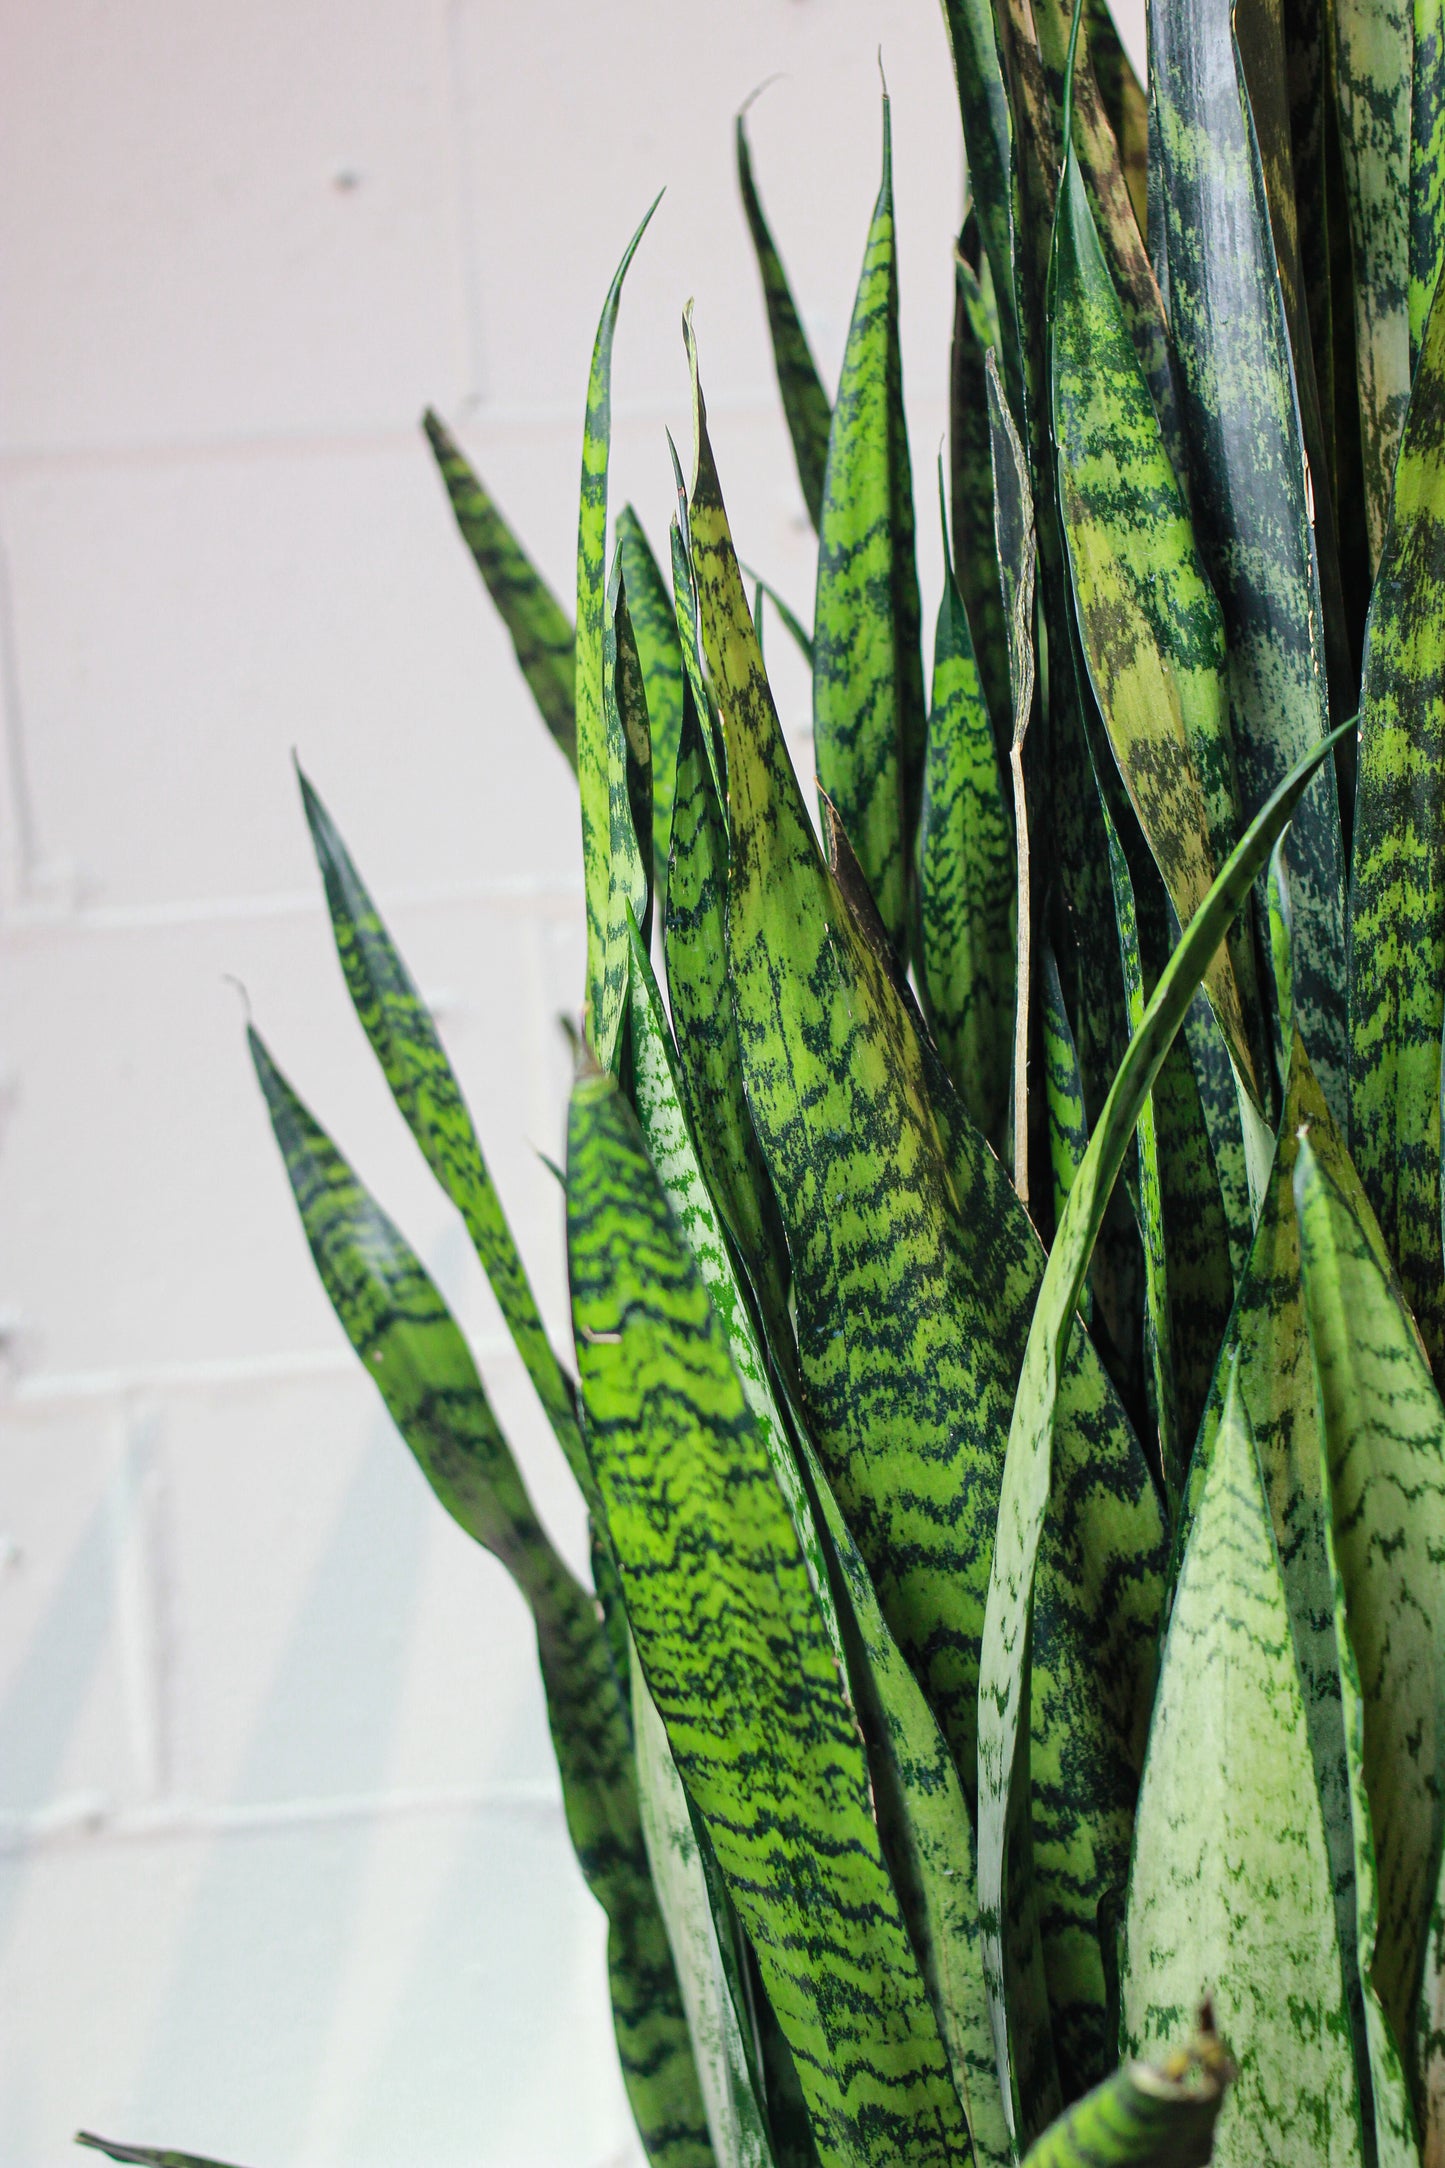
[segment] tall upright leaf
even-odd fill
[[[746,106],[736,117],[735,133],[738,182],[762,282],[779,391],[792,445],[803,498],[815,530],[820,524],[831,419],[831,411],[782,262],[755,187],[745,127]]]
[[[930,1025],[969,1114],[997,1151],[1002,1149],[1007,1128],[1014,997],[1014,861],[1012,831],[990,716],[985,703],[966,616],[953,573],[944,521],[944,589],[937,622],[919,840],[919,980]]]
[[[648,211],[628,245],[604,302],[592,354],[583,442],[577,564],[576,732],[587,921],[585,1025],[587,1039],[605,1065],[612,1057],[621,1011],[626,935],[625,916],[618,910],[611,863],[612,790],[604,696],[604,647],[607,611],[606,547],[611,405],[611,353],[624,278],[660,196]]]
[[[989,0],[941,0],[950,42],[971,188],[983,248],[988,261],[1003,334],[1004,366],[1013,396],[1022,398],[1023,362],[1019,326],[1016,255],[1019,206],[1014,125],[996,14]]]
[[[1445,1292],[1441,1266],[1441,1035],[1445,1012],[1445,304],[1437,303],[1430,315],[1395,479],[1393,506],[1370,612],[1360,716],[1359,778],[1350,926],[1351,1150],[1438,1374],[1445,1375]]]
[[[1285,1595],[1252,1429],[1236,1385],[1231,1385],[1186,1546],[1167,1633],[1139,1809],[1138,1839],[1128,1901],[1122,2021],[1130,2054],[1156,2056],[1177,2036],[1182,2015],[1206,1980],[1238,2074],[1219,2116],[1211,2155],[1218,2168],[1256,2168],[1263,2160],[1288,2168],[1353,2168],[1365,2159],[1330,1870]]]
[[[1340,107],[1343,168],[1353,256],[1366,515],[1372,564],[1377,562],[1389,516],[1392,477],[1410,389],[1411,153],[1412,10],[1408,0],[1334,0],[1335,68]]]
[[[423,427],[445,483],[459,527],[511,637],[520,666],[547,727],[575,771],[578,763],[574,701],[576,646],[572,625],[536,567],[531,562],[448,430],[432,409],[423,416]]]
[[[704,642],[726,734],[731,842],[726,930],[729,974],[750,1106],[790,1240],[805,1409],[820,1455],[875,1582],[885,1614],[937,1713],[966,1787],[974,1769],[978,1645],[1002,1433],[1041,1260],[1037,1240],[997,1161],[953,1101],[945,1077],[933,1074],[881,920],[869,932],[818,853],[758,658],[699,399],[697,465],[690,503]],[[1081,2083],[1103,2073],[1105,1987],[1093,1916],[1078,1894],[1125,1866],[1134,1750],[1148,1690],[1164,1533],[1143,1458],[1087,1342],[1066,1375],[1065,1461],[1073,1470],[1039,1596],[1040,1649],[1033,1706],[1042,1776],[1037,1801],[1040,1895],[1056,2027]],[[1049,2115],[1051,2049],[1028,2018],[1040,2062],[1023,2089],[1030,2118]]]
[[[844,819],[894,945],[904,954],[908,945],[913,842],[920,803],[926,726],[911,474],[902,392],[889,100],[883,99],[883,174],[868,237],[831,425],[821,511],[814,633],[813,718],[818,783]]]
[[[631,504],[623,506],[616,524],[628,610],[646,694],[651,755],[652,853],[654,888],[659,895],[663,892],[670,844],[672,807],[682,717],[683,663],[670,592]]]
[[[252,1030],[250,1048],[314,1260],[338,1318],[429,1483],[451,1516],[504,1565],[531,1607],[569,1831],[580,1865],[609,1922],[608,1962],[618,2046],[630,2102],[653,2168],[713,2168],[713,2156],[670,1948],[655,1897],[641,1833],[629,1716],[595,1600],[575,1581],[539,1524],[462,1336],[419,1259],[297,1097]]]
[[[1356,1214],[1307,1143],[1302,1145],[1295,1180],[1310,1330],[1319,1374],[1326,1449],[1334,1507],[1334,1535],[1364,1705],[1364,1773],[1379,1870],[1379,1919],[1372,1974],[1397,2042],[1410,2042],[1445,1821],[1445,1414],[1409,1318]]]
[[[1426,324],[1445,254],[1445,21],[1440,0],[1414,0],[1410,127],[1409,194],[1409,355],[1412,377],[1417,367]]]
[[[581,1376],[590,1437],[639,1658],[683,1780],[703,1817],[796,2062],[825,2168],[888,2158],[951,2168],[968,2146],[967,2128],[878,1840],[863,1748],[786,1508],[728,1355],[727,1339],[661,1193],[633,1119],[611,1078],[592,1074],[574,1089],[567,1136],[569,1257]]]
[[[976,212],[970,208],[955,256],[955,314],[950,363],[949,459],[954,569],[970,632],[985,700],[1001,750],[1007,746],[1011,709],[1007,640],[995,542],[991,446],[985,358],[995,336],[978,272],[980,253]]]
[[[1301,437],[1265,190],[1226,0],[1176,0],[1152,12],[1150,67],[1157,128],[1173,338],[1181,372],[1182,412],[1197,540],[1223,613],[1241,810],[1249,817],[1328,728],[1325,645]],[[1302,1035],[1333,1112],[1344,1115],[1347,1071],[1344,1002],[1344,852],[1333,768],[1322,771],[1295,819],[1290,850],[1298,934],[1296,999]]]

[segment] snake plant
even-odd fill
[[[455,515],[579,790],[588,942],[565,1172],[574,1365],[553,1351],[442,1041],[320,797],[302,784],[347,988],[405,1121],[468,1230],[590,1513],[594,1591],[564,1566],[538,1523],[466,1345],[425,1269],[252,1032],[251,1049],[309,1243],[340,1320],[443,1506],[511,1572],[531,1606],[572,1844],[605,1915],[617,2044],[642,2145],[653,2168],[941,2168],[947,2163],[1439,2168],[1445,2161],[1445,1312],[1440,1171],[1445,919],[1445,58],[1439,1],[1150,0],[1148,87],[1139,83],[1103,1],[945,0],[971,189],[957,244],[942,590],[927,673],[903,387],[889,125],[836,396],[821,383],[737,123],[738,169],[818,571],[811,633],[783,611],[812,668],[816,809],[787,755],[724,494],[691,326],[692,450],[661,564],[629,507],[608,528],[610,349],[636,233],[605,296],[585,410],[575,623],[551,592],[440,420],[425,424]]]

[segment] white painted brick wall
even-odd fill
[[[312,1274],[244,1055],[237,976],[280,1057],[425,1255],[469,1329],[540,1506],[575,1558],[578,1507],[472,1258],[395,1114],[341,990],[288,762],[294,746],[328,799],[439,1014],[556,1334],[566,1334],[559,1201],[535,1148],[557,1149],[567,1070],[554,1015],[579,1001],[575,788],[538,722],[458,540],[415,424],[427,400],[446,412],[563,595],[570,591],[581,402],[595,316],[620,247],[659,184],[670,191],[631,275],[616,352],[615,485],[664,544],[672,490],[662,425],[687,442],[679,308],[693,294],[719,458],[743,549],[807,612],[810,544],[773,393],[759,296],[732,184],[731,114],[757,81],[782,72],[752,118],[757,169],[826,373],[835,373],[877,173],[879,41],[894,100],[907,382],[922,504],[942,431],[959,149],[944,34],[929,0],[742,0],[712,12],[642,0],[617,5],[183,0],[0,3],[0,1456],[0,2162],[58,2168],[76,2124],[273,2168],[596,2168],[637,2158],[610,2044],[600,1921],[569,1856],[523,1606],[432,1503],[348,1353]],[[807,686],[774,640],[789,730],[806,737]],[[936,596],[936,538],[922,518],[925,593]]]

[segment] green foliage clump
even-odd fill
[[[425,424],[459,522],[580,790],[587,926],[584,1025],[564,1175],[577,1375],[553,1354],[442,1042],[320,799],[304,790],[348,989],[404,1117],[469,1231],[591,1515],[595,1598],[543,1535],[463,1340],[425,1270],[252,1035],[254,1057],[312,1250],[339,1317],[442,1504],[513,1573],[532,1607],[572,1842],[607,1922],[622,2071],[653,2168],[1224,2162],[1238,2168],[1433,2168],[1445,2159],[1445,1335],[1440,1116],[1445,977],[1445,176],[1445,62],[1435,1],[1152,0],[1146,92],[1101,0],[945,0],[972,191],[958,243],[943,591],[927,685],[903,394],[889,136],[835,400],[821,386],[738,128],[739,175],[818,564],[813,632],[786,619],[811,663],[821,846],[777,716],[712,453],[692,328],[693,452],[663,570],[629,507],[608,532],[609,357],[631,243],[600,319],[586,410],[575,629],[438,420]]]

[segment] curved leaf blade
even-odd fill
[[[778,385],[805,504],[815,531],[820,523],[832,411],[813,358],[780,255],[767,222],[753,177],[743,108],[735,122],[736,163],[740,191],[762,283]]]

